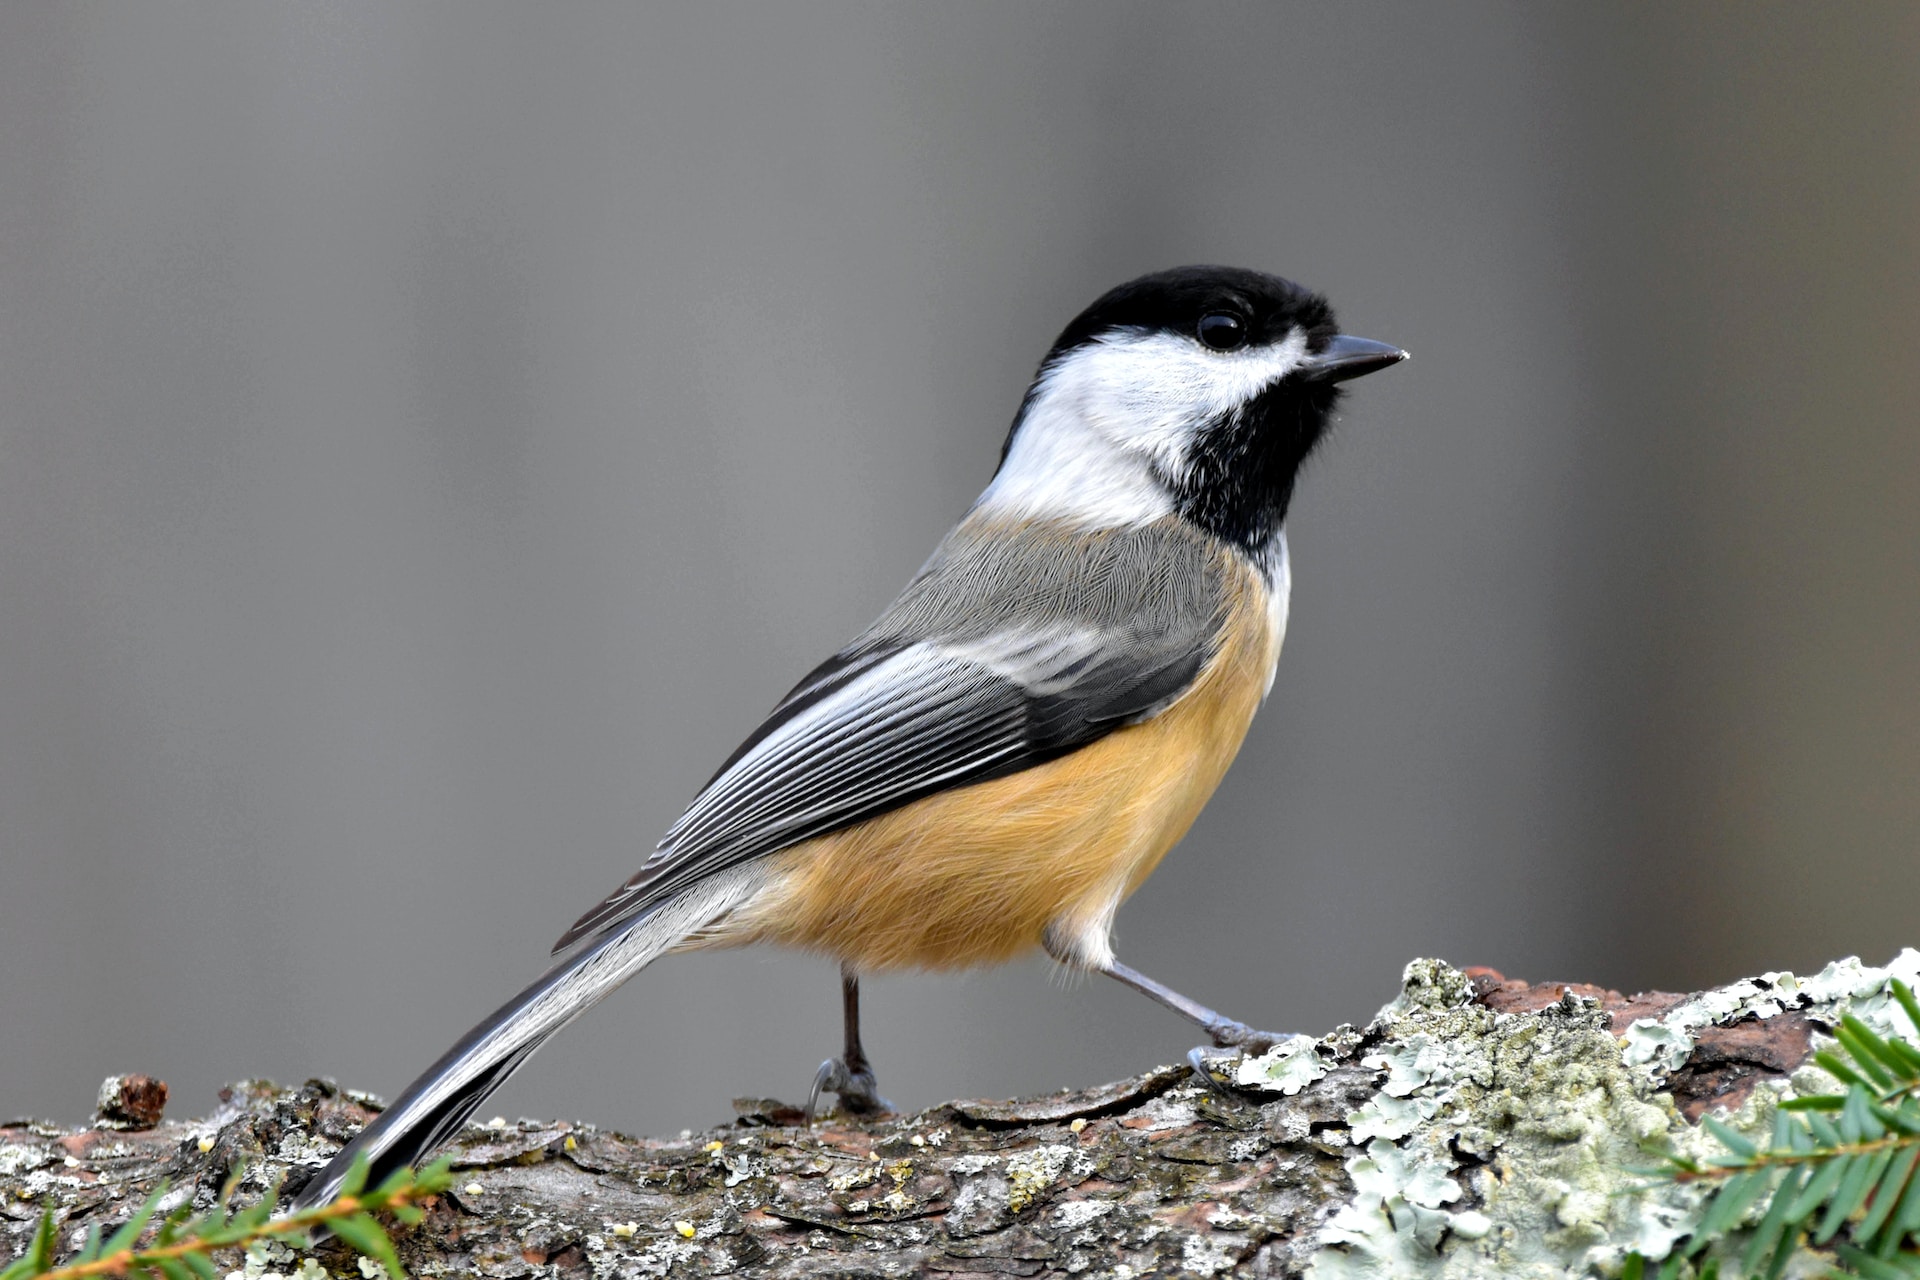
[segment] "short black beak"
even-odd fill
[[[1300,369],[1300,376],[1307,380],[1325,383],[1342,382],[1374,372],[1407,359],[1408,352],[1390,345],[1359,337],[1341,334],[1332,338],[1323,349],[1309,358]]]

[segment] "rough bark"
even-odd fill
[[[1843,961],[1808,979],[1777,973],[1696,996],[1633,996],[1569,984],[1530,985],[1422,960],[1409,967],[1405,991],[1364,1030],[1348,1027],[1247,1062],[1214,1061],[1208,1083],[1183,1066],[1088,1090],[1010,1102],[955,1102],[895,1120],[801,1126],[791,1106],[744,1100],[733,1124],[681,1139],[634,1138],[567,1121],[469,1127],[450,1148],[458,1176],[421,1225],[397,1232],[401,1256],[413,1274],[510,1278],[744,1274],[863,1276],[950,1274],[1609,1275],[1633,1248],[1658,1258],[1688,1229],[1699,1192],[1674,1186],[1623,1196],[1661,1152],[1711,1150],[1695,1122],[1711,1108],[1746,1130],[1764,1129],[1780,1096],[1832,1084],[1807,1061],[1819,1031],[1847,1008],[1895,1033],[1913,1035],[1884,996],[1887,973],[1920,977],[1920,953],[1907,951],[1885,971]],[[223,1091],[223,1107],[205,1120],[156,1122],[163,1084],[109,1080],[96,1126],[72,1131],[25,1121],[0,1127],[0,1254],[17,1254],[45,1202],[54,1205],[67,1249],[94,1223],[110,1230],[163,1178],[174,1203],[210,1204],[231,1167],[245,1170],[237,1202],[317,1165],[370,1116],[371,1099],[315,1080],[289,1091],[253,1081]],[[224,1261],[243,1276],[315,1274],[312,1263],[280,1253]],[[335,1243],[311,1256],[336,1276],[366,1273]]]

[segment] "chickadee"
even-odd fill
[[[858,1031],[858,976],[897,969],[951,969],[998,963],[1038,947],[1064,965],[1110,975],[1196,1022],[1218,1046],[1257,1049],[1278,1039],[1215,1012],[1120,963],[1109,941],[1115,911],[1187,830],[1229,766],[1273,680],[1287,615],[1290,573],[1283,525],[1299,468],[1324,433],[1344,382],[1406,358],[1396,347],[1339,333],[1326,299],[1286,280],[1250,271],[1200,265],[1151,274],[1111,290],[1071,322],[1049,350],[1018,410],[992,481],[900,596],[870,627],[803,679],[719,769],[633,877],[566,931],[545,974],[468,1033],[303,1188],[297,1206],[330,1200],[356,1157],[368,1158],[374,1181],[438,1147],[549,1037],[663,953],[770,941],[836,958],[842,967],[846,1042],[817,1074],[807,1113],[824,1089],[857,1114],[884,1109]]]

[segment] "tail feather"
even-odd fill
[[[581,946],[470,1031],[401,1094],[394,1103],[349,1142],[291,1199],[290,1211],[314,1207],[334,1199],[356,1157],[368,1159],[371,1186],[401,1166],[416,1164],[455,1134],[481,1105],[550,1037],[682,939],[744,901],[761,882],[757,869],[743,867],[696,885],[639,919]]]
[[[419,1164],[426,1154],[457,1134],[485,1098],[498,1089],[532,1052],[537,1043],[479,1075],[384,1145],[372,1124],[342,1150],[331,1164],[294,1198],[293,1208],[304,1208],[326,1202],[337,1192],[340,1179],[361,1151],[376,1149],[369,1157],[368,1186],[376,1186],[399,1167]]]
[[[404,1091],[385,1111],[350,1141],[296,1195],[290,1207],[301,1210],[333,1199],[353,1161],[364,1154],[369,1163],[369,1182],[374,1185],[399,1166],[414,1164],[457,1132],[486,1098],[496,1091],[530,1055],[572,1017],[555,1015],[555,995],[577,985],[580,972],[612,948],[605,943],[555,966],[465,1036]],[[572,1014],[576,1015],[617,985],[618,979],[595,990],[582,990]],[[651,954],[631,966],[629,973],[642,967]]]

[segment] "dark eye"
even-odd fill
[[[1246,325],[1239,315],[1223,312],[1206,314],[1199,320],[1196,331],[1200,341],[1208,347],[1217,351],[1230,351],[1242,346],[1246,340]]]

